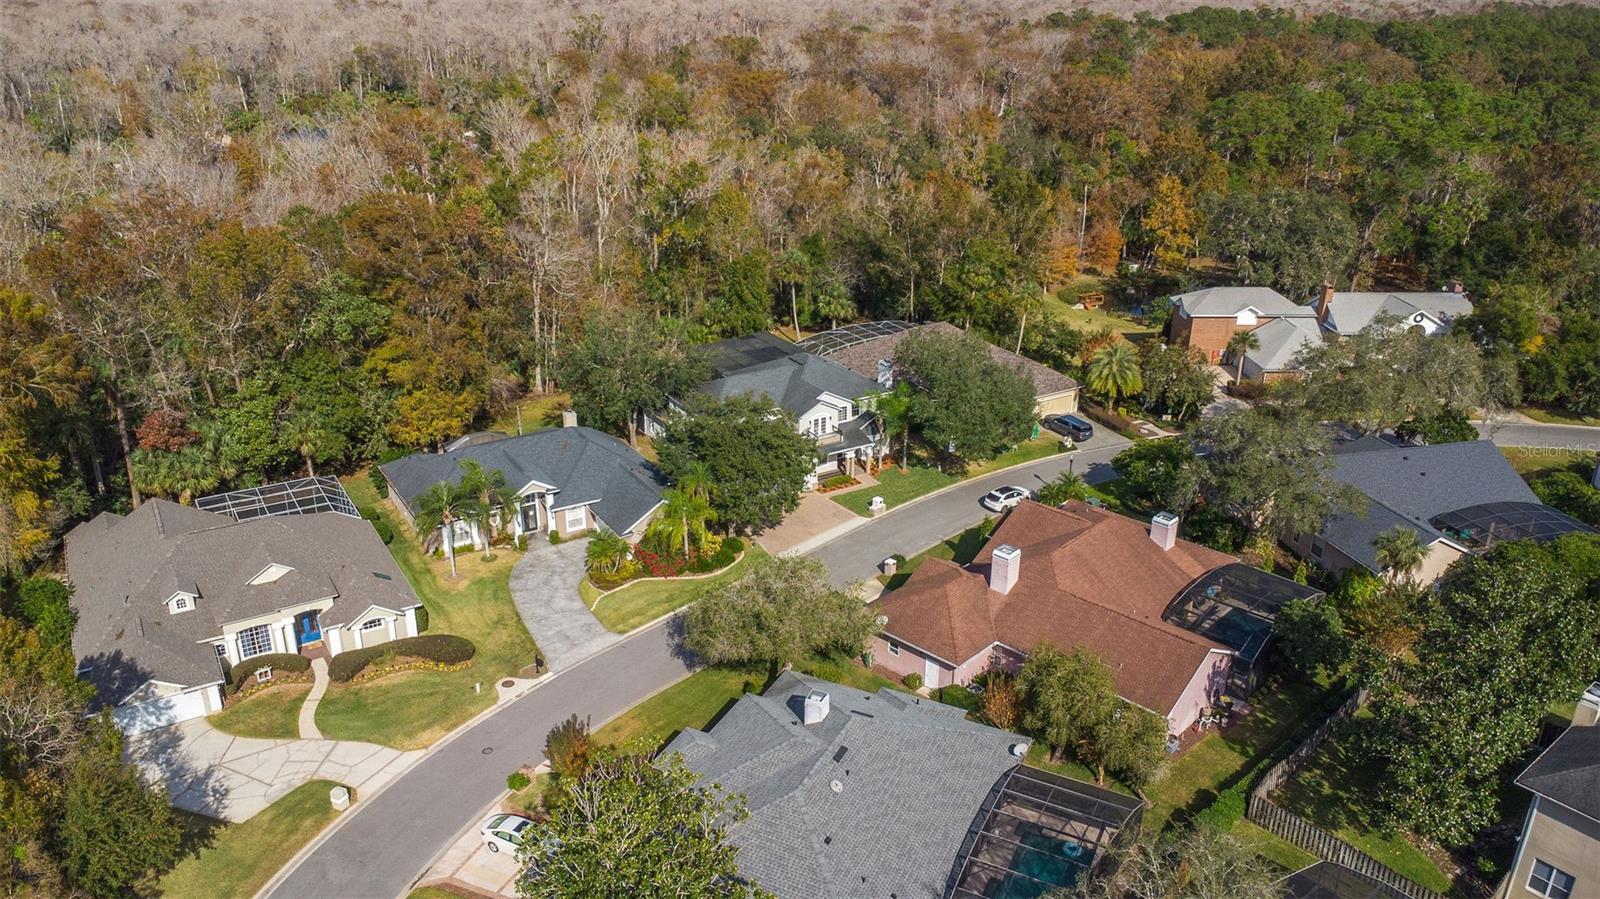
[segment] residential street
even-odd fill
[[[1105,428],[1098,428],[1095,437],[1078,452],[1050,457],[1021,467],[973,479],[945,492],[896,509],[808,553],[826,562],[835,584],[874,577],[879,563],[894,553],[913,554],[992,515],[978,504],[979,498],[995,487],[1012,484],[1035,490],[1071,466],[1091,483],[1102,483],[1115,477],[1109,461],[1131,442]]]
[[[520,765],[542,759],[544,735],[573,712],[591,717],[595,726],[687,675],[689,667],[674,651],[668,632],[672,622],[664,622],[613,646],[557,675],[553,680],[509,703],[415,765],[376,798],[359,798],[341,827],[265,895],[280,899],[322,899],[326,897],[390,899],[404,895],[437,852],[449,845],[459,830],[506,789],[506,776]]]
[[[1600,451],[1600,427],[1530,423],[1519,421],[1498,421],[1491,424],[1479,422],[1475,425],[1481,433],[1500,446],[1514,446],[1553,449],[1570,449]]]

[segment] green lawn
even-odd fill
[[[1110,289],[1104,280],[1084,275],[1056,294],[1049,295],[1045,301],[1045,311],[1081,332],[1093,334],[1106,327],[1135,341],[1155,336],[1155,331],[1131,316],[1102,309],[1092,311],[1072,308],[1081,293],[1100,291],[1109,293]]]
[[[236,703],[209,718],[210,723],[218,729],[235,736],[268,739],[295,739],[299,736],[298,715],[305,698],[311,688],[311,684],[287,684],[279,686],[271,686]]]
[[[625,633],[690,603],[704,591],[739,577],[753,558],[765,555],[765,551],[753,542],[748,544],[744,556],[727,569],[711,577],[654,579],[630,583],[602,596],[586,579],[580,585],[580,594],[604,626],[616,633]]]
[[[570,407],[570,396],[563,391],[543,394],[530,394],[521,399],[517,405],[508,408],[490,423],[490,429],[514,435],[518,433],[519,411],[522,434],[550,427],[559,427],[561,423],[561,411]]]
[[[1524,447],[1501,447],[1501,452],[1524,479],[1530,481],[1542,475],[1561,470],[1569,470],[1587,479],[1592,474],[1596,460],[1593,451],[1558,448]]]
[[[1275,799],[1281,806],[1332,832],[1400,874],[1426,887],[1441,892],[1449,891],[1450,881],[1426,854],[1401,833],[1387,833],[1370,812],[1379,786],[1373,775],[1353,750],[1365,717],[1359,713],[1343,730],[1321,748],[1279,792]]]
[[[625,746],[645,752],[655,752],[679,731],[686,728],[705,729],[735,700],[744,693],[759,691],[764,687],[764,678],[759,674],[733,669],[715,667],[704,669],[636,705],[599,729],[594,736],[598,743],[620,747]]]
[[[447,562],[425,557],[410,530],[386,504],[381,503],[364,472],[344,481],[345,488],[361,509],[375,509],[396,531],[390,549],[429,613],[429,632],[458,634],[472,640],[478,649],[471,667],[453,672],[411,671],[356,686],[333,685],[318,707],[317,727],[329,738],[368,741],[407,750],[426,747],[495,702],[494,680],[514,675],[533,662],[537,649],[511,602],[508,577],[517,554],[501,547],[488,562],[475,552],[458,556],[459,577],[451,580]],[[481,692],[473,691],[476,683],[484,684]]]
[[[408,894],[406,899],[462,899],[463,894],[457,893],[442,887],[427,886],[415,889]]]
[[[1047,747],[1041,742],[1035,740],[1030,746],[1025,762],[1028,765],[1091,784],[1096,783],[1096,775],[1094,771],[1069,756],[1063,756],[1060,760],[1050,761]],[[1134,795],[1133,791],[1108,775],[1104,788],[1127,795]]]
[[[183,853],[178,864],[161,879],[156,889],[168,899],[222,899],[251,897],[296,853],[339,814],[329,804],[329,790],[337,784],[324,780],[314,780],[302,785],[247,821],[237,824],[227,824],[196,815],[184,815],[188,825]]]
[[[902,684],[884,677],[851,659],[822,657],[818,656],[804,661],[795,666],[797,670],[810,676],[830,681],[867,692],[876,692],[885,687],[907,692]]]
[[[971,561],[981,549],[994,523],[990,521],[969,528],[899,563],[894,576],[878,575],[878,580],[891,589],[900,587],[927,558],[938,558],[964,565]]]
[[[1318,862],[1318,857],[1278,837],[1272,833],[1247,820],[1241,820],[1229,831],[1259,854],[1289,874]]]
[[[878,476],[879,486],[860,489],[840,494],[830,494],[829,498],[860,516],[867,516],[869,503],[874,495],[883,497],[887,508],[892,508],[964,480],[1051,456],[1059,452],[1060,437],[1044,431],[1038,438],[1028,440],[987,462],[971,465],[963,475],[958,476],[930,466],[911,465],[903,472],[896,466],[883,469]]]
[[[1539,422],[1551,424],[1588,426],[1600,426],[1600,419],[1574,414],[1563,410],[1532,406],[1524,406],[1516,410]]]

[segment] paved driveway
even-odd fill
[[[578,586],[586,571],[585,554],[588,540],[570,540],[554,546],[543,540],[534,540],[514,567],[510,580],[513,601],[525,625],[534,638],[551,671],[567,667],[618,641],[620,636],[606,629],[589,610],[579,594]]]
[[[1549,424],[1514,421],[1498,421],[1490,424],[1480,422],[1475,425],[1481,434],[1500,446],[1515,446],[1548,449],[1563,449],[1600,451],[1600,427]]]
[[[798,507],[778,525],[763,532],[756,540],[769,554],[779,555],[797,548],[801,550],[835,529],[858,523],[861,519],[848,509],[835,502],[826,495],[814,492],[808,492],[801,495]]]
[[[943,492],[899,507],[807,553],[826,562],[835,585],[874,577],[878,564],[894,553],[912,555],[992,515],[978,504],[979,498],[995,487],[1014,484],[1034,491],[1070,466],[1091,483],[1103,483],[1116,477],[1109,460],[1131,442],[1104,427],[1098,427],[1094,438],[1075,452],[1054,456],[1012,469],[966,481]]]
[[[303,783],[318,777],[353,787],[359,797],[387,783],[422,756],[422,751],[405,752],[371,743],[314,739],[274,740],[236,737],[217,730],[206,719],[196,719],[129,738],[126,754],[153,782],[164,784],[177,807],[234,822],[246,820]]]

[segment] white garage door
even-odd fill
[[[133,735],[206,715],[204,690],[196,690],[119,707],[113,710],[113,718],[118,727],[127,735]]]

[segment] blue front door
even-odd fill
[[[320,627],[319,614],[316,610],[300,614],[296,617],[295,624],[297,643],[300,646],[320,641],[322,637]]]

